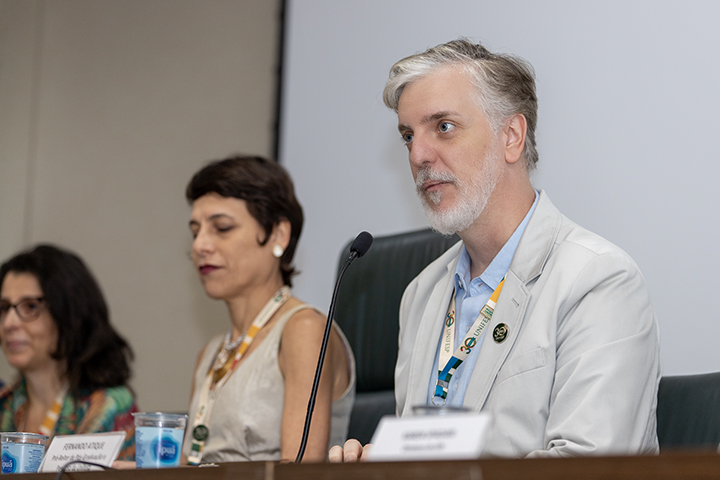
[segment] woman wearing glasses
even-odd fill
[[[18,370],[18,379],[0,392],[0,430],[42,433],[47,436],[124,430],[128,434],[119,458],[131,460],[134,456],[134,427],[131,412],[137,411],[133,394],[127,385],[131,373],[129,363],[132,353],[128,344],[110,325],[107,307],[99,286],[80,258],[71,253],[49,245],[42,245],[17,255],[0,266],[0,344],[9,364]]]

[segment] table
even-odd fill
[[[72,472],[63,476],[64,480],[284,480],[436,480],[440,478],[458,480],[570,480],[631,479],[635,480],[714,479],[720,478],[720,455],[714,452],[674,452],[651,456],[590,457],[554,459],[492,459],[453,461],[367,463],[357,464],[281,464],[274,462],[227,463],[208,467],[183,467],[171,469],[92,472]],[[24,474],[22,480],[48,480],[54,478],[55,474]]]

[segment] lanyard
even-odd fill
[[[69,387],[64,386],[59,393],[50,409],[49,409],[43,422],[39,428],[39,433],[51,437],[60,414],[65,396]]]
[[[445,324],[441,347],[438,354],[438,363],[439,369],[433,402],[440,397],[443,406],[446,402],[448,386],[453,374],[471,352],[485,328],[490,321],[504,283],[504,277],[487,302],[481,310],[477,318],[457,349],[451,354],[455,338],[455,291],[453,291],[444,324]]]
[[[188,457],[188,464],[197,465],[201,462],[203,447],[209,435],[209,430],[207,425],[213,405],[216,400],[220,390],[231,376],[242,357],[252,343],[256,334],[291,296],[289,286],[283,286],[265,305],[255,318],[236,352],[232,365],[218,381],[214,381],[214,370],[211,365],[201,388],[198,406],[193,425],[191,453]],[[224,348],[224,344],[221,344],[219,354]]]

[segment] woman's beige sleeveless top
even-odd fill
[[[273,327],[271,331],[258,347],[243,361],[221,389],[211,412],[211,417],[208,422],[209,436],[203,449],[202,462],[275,461],[281,459],[280,442],[281,421],[284,399],[284,380],[278,364],[278,353],[283,330],[288,320],[300,310],[314,307],[302,305],[287,312]],[[347,389],[339,399],[333,402],[329,446],[342,445],[346,440],[350,414],[354,402],[356,377],[354,357],[346,338],[337,325],[333,325],[344,343],[350,369],[350,381]],[[195,375],[195,384],[183,449],[183,453],[187,456],[190,450],[193,420],[198,407],[199,396],[203,383],[223,339],[222,334],[212,339],[206,346],[200,363]]]

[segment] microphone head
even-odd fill
[[[369,232],[363,231],[356,237],[349,250],[356,253],[358,258],[363,256],[369,249],[373,241],[373,237]]]

